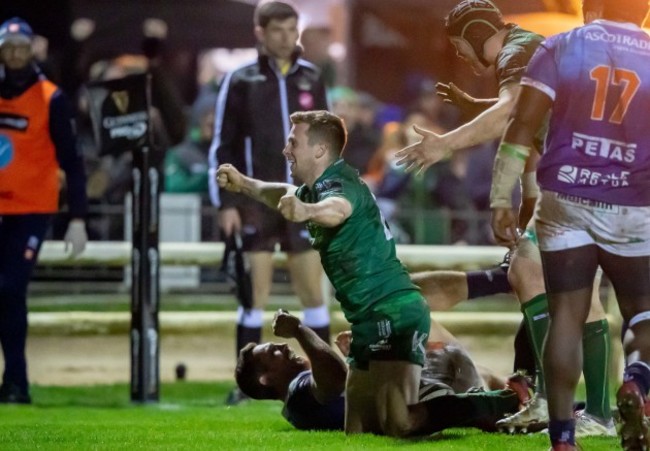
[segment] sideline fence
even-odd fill
[[[492,267],[501,261],[505,253],[503,247],[493,246],[416,245],[397,245],[397,255],[407,268],[411,271],[446,269],[469,270]],[[125,267],[131,263],[131,243],[116,241],[90,241],[82,254],[74,259],[70,258],[62,241],[45,241],[39,256],[39,265],[48,266],[76,266],[103,265],[111,267]],[[221,263],[224,251],[224,244],[220,242],[161,242],[159,245],[161,265],[190,266],[207,266],[218,267]],[[493,333],[495,329],[510,330],[513,326],[513,315],[485,313],[465,312],[453,316],[456,326],[465,323],[463,329],[466,333],[473,331],[478,335]],[[612,290],[608,291],[606,303],[610,325],[612,347],[611,370],[612,380],[617,382],[622,376],[622,350],[619,338],[621,322],[617,309],[611,307],[615,302]],[[275,268],[286,268],[287,255],[277,251],[273,256]],[[442,323],[448,325],[446,315],[442,314]]]
[[[492,267],[502,261],[505,251],[501,246],[416,245],[397,245],[397,255],[407,268],[412,271],[443,269],[454,269],[465,270]],[[39,255],[39,266],[69,266],[102,265],[113,267],[123,267],[131,263],[131,243],[120,241],[89,241],[85,251],[75,259],[71,259],[62,241],[45,241]],[[215,267],[220,266],[224,251],[224,244],[220,242],[161,242],[159,246],[162,265],[188,266],[210,266]],[[274,255],[275,268],[285,268],[287,258],[285,253],[277,251]]]

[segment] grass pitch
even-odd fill
[[[509,436],[501,434],[488,434],[472,429],[453,429],[418,440],[399,440],[369,435],[347,436],[339,432],[303,432],[294,430],[280,415],[280,402],[263,401],[250,401],[234,407],[227,407],[223,403],[228,391],[232,388],[232,383],[211,383],[180,382],[162,385],[160,403],[140,405],[130,403],[127,384],[74,387],[33,386],[32,393],[34,404],[29,406],[0,405],[0,449],[5,450],[139,450],[143,449],[268,450],[316,450],[394,449],[402,447],[409,450],[497,450],[501,451],[546,450],[549,446],[547,436],[539,434],[528,436]],[[618,439],[591,438],[580,441],[585,450],[609,450],[618,448]]]

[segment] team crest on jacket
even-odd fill
[[[311,91],[313,86],[313,84],[308,78],[304,76],[297,80],[297,86],[299,90],[304,91]]]
[[[301,107],[305,110],[309,110],[313,109],[314,105],[314,99],[313,95],[309,92],[304,92],[304,91],[299,94],[298,100]]]

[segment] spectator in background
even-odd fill
[[[337,86],[329,91],[329,97],[332,111],[344,120],[348,131],[348,143],[346,149],[346,162],[357,169],[362,176],[368,173],[369,162],[381,144],[381,132],[372,124],[367,123],[369,113],[361,114],[362,109],[366,110],[373,107],[366,94],[362,96],[350,87]],[[365,103],[362,107],[361,101],[362,97]]]
[[[208,198],[208,154],[214,133],[214,105],[207,103],[199,114],[197,126],[192,128],[190,133],[182,143],[166,152],[164,163],[165,179],[165,191],[171,193],[199,193],[207,202]]]
[[[412,180],[411,174],[396,165],[394,160],[396,152],[413,141],[413,134],[410,129],[414,123],[423,126],[431,126],[426,116],[418,112],[410,112],[402,122],[389,122],[384,126],[381,143],[369,164],[369,171],[364,177],[376,198],[378,206],[390,227],[396,242],[401,243],[411,243],[411,238],[401,225],[399,220],[400,206],[400,198],[411,188]]]
[[[209,157],[211,171],[223,163],[230,163],[242,172],[269,182],[295,183],[290,168],[282,154],[290,129],[289,114],[296,111],[327,108],[325,86],[319,68],[302,59],[298,45],[298,13],[290,4],[280,1],[265,1],[258,5],[254,14],[255,34],[259,44],[259,58],[226,75],[220,87],[216,109],[215,134]],[[312,250],[304,224],[288,222],[277,212],[264,205],[256,203],[239,194],[219,190],[214,177],[209,178],[212,203],[219,208],[218,221],[225,238],[241,234],[244,249],[250,261],[253,290],[253,308],[245,310],[239,306],[237,324],[236,353],[249,342],[261,342],[263,311],[268,301],[272,285],[273,269],[272,254],[278,244],[288,255],[288,267],[293,288],[304,307],[304,324],[313,329],[324,341],[329,341],[329,310],[323,298],[321,282],[323,273],[318,254]],[[236,388],[226,402],[233,405],[246,398]]]
[[[382,136],[382,132],[377,120],[377,115],[382,105],[379,101],[370,94],[366,92],[361,91],[357,93],[357,100],[356,123],[349,136],[349,145],[354,146],[347,149],[360,149],[354,154],[358,153],[359,163],[362,167],[360,171],[362,175],[367,174],[369,162],[381,144]]]
[[[331,43],[331,28],[325,24],[314,26],[309,26],[302,31],[300,37],[300,41],[303,48],[303,57],[307,60],[317,65],[321,70],[324,82],[327,87],[333,87],[336,83],[336,69],[335,64],[329,54],[329,47]]]
[[[467,167],[467,155],[462,151],[446,159],[428,173],[424,173],[414,179],[412,188],[416,191],[425,191],[421,193],[416,193],[415,198],[419,199],[414,208],[435,209],[444,209],[451,214],[449,227],[444,227],[440,238],[441,242],[460,243],[472,242],[472,237],[470,233],[469,221],[471,217],[472,205],[465,187],[465,179]],[[416,142],[421,138],[413,130],[413,124],[442,135],[448,128],[456,123],[458,116],[452,109],[443,108],[444,103],[437,94],[435,80],[417,73],[407,77],[406,86],[407,97],[411,98],[408,114],[405,119],[405,132],[409,137],[409,145]]]
[[[166,24],[162,21],[154,19],[148,19],[145,24],[145,31],[147,35],[142,41],[142,52],[148,61],[147,69],[151,75],[152,84],[151,88],[152,104],[159,112],[170,139],[170,145],[179,144],[186,136],[186,123],[185,106],[179,91],[164,65],[165,47],[165,39],[167,32]]]
[[[164,168],[164,188],[167,193],[192,193],[200,195],[202,207],[210,205],[208,176],[209,168],[208,157],[209,151],[214,134],[214,126],[216,95],[209,94],[197,99],[194,106],[196,117],[184,142],[170,149],[165,155]],[[214,239],[214,225],[210,217],[202,215],[201,220],[201,240],[209,240]]]
[[[0,342],[3,352],[5,367],[0,390],[0,403],[31,403],[25,349],[27,334],[27,287],[42,243],[53,215],[58,209],[61,170],[65,173],[70,220],[65,236],[66,250],[71,244],[73,257],[82,252],[87,240],[84,220],[87,208],[83,162],[76,148],[73,110],[67,98],[61,90],[43,76],[33,60],[32,42],[33,34],[31,27],[20,18],[11,18],[0,26],[0,197]]]
[[[407,76],[405,84],[405,97],[407,100],[407,110],[412,111],[418,111],[427,116],[428,120],[433,123],[438,131],[442,133],[453,127],[458,125],[459,115],[459,111],[447,108],[443,108],[444,103],[437,94],[436,85],[436,81],[428,76],[416,73]]]

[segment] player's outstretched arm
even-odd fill
[[[436,93],[445,103],[458,107],[467,118],[472,119],[497,103],[498,98],[485,99],[475,98],[466,93],[451,82],[447,84],[440,82],[436,84]]]
[[[293,338],[297,340],[309,359],[312,369],[313,382],[312,391],[316,399],[322,403],[326,403],[339,396],[344,392],[347,369],[346,365],[336,352],[311,329],[302,325],[299,319],[284,310],[279,310],[275,315],[272,326],[275,335],[285,338]]]
[[[500,137],[505,129],[511,109],[514,104],[520,89],[519,84],[511,83],[501,88],[497,102],[469,122],[443,135],[439,135],[424,129],[414,126],[414,131],[423,137],[420,141],[404,148],[396,153],[397,165],[405,166],[406,170],[421,172],[442,159],[460,149],[465,149]]]
[[[500,90],[497,101],[491,106],[477,116],[472,120],[453,130],[443,135],[448,145],[453,151],[468,148],[501,137],[508,123],[508,119],[521,88],[518,83],[509,83]]]
[[[220,187],[229,191],[244,194],[273,208],[277,208],[279,200],[284,196],[295,192],[296,187],[290,184],[275,182],[266,182],[243,175],[232,164],[224,164],[219,166],[216,173],[217,182]]]

